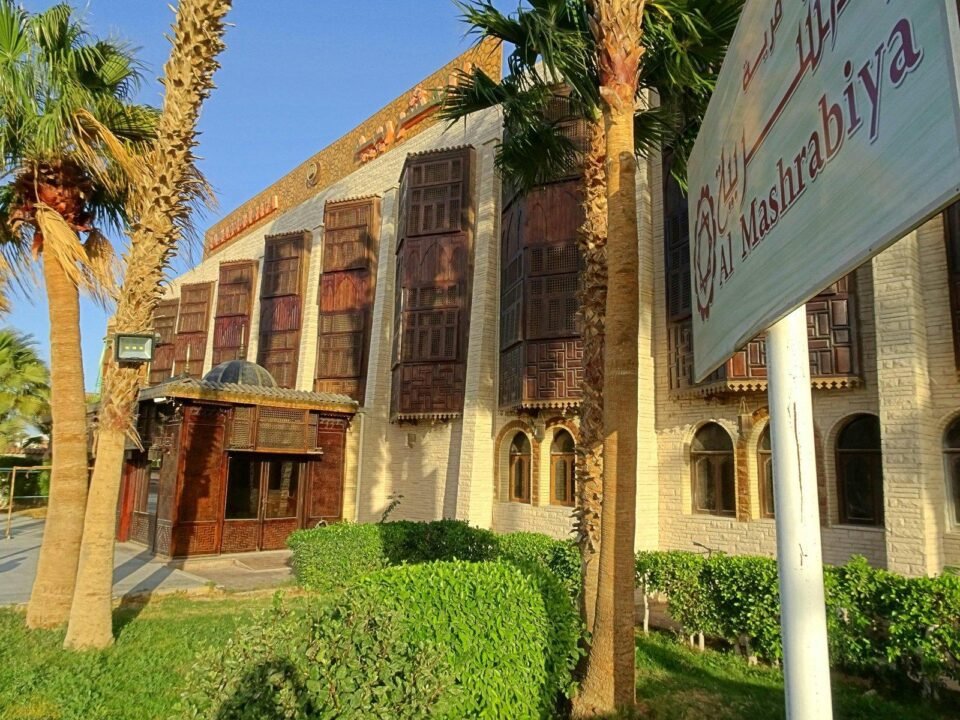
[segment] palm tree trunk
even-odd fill
[[[69,616],[75,584],[88,488],[88,461],[85,387],[83,378],[78,287],[70,279],[53,252],[43,253],[43,268],[50,319],[50,376],[52,429],[51,433],[52,465],[47,514],[36,574],[27,611],[27,625],[32,628],[49,628],[65,623]]]
[[[594,631],[586,675],[577,709],[579,714],[606,712],[633,705],[635,700],[634,589],[634,570],[639,374],[639,261],[634,134],[634,106],[641,53],[641,24],[645,0],[591,0],[596,35],[606,137],[608,224],[607,260],[609,272],[605,322],[604,369],[604,471],[599,578]]]
[[[577,537],[582,559],[581,613],[588,631],[593,633],[599,571],[600,523],[602,491],[604,320],[606,310],[607,280],[606,250],[607,228],[606,179],[604,161],[606,148],[603,120],[599,119],[591,124],[590,146],[584,164],[583,185],[585,220],[579,232],[579,241],[585,264],[582,289],[580,295],[584,375],[580,408],[580,425],[577,468],[578,482]]]
[[[224,19],[231,6],[231,0],[181,0],[177,10],[171,54],[164,71],[165,98],[155,146],[149,155],[144,184],[131,193],[130,217],[134,218],[128,262],[116,314],[116,332],[142,332],[150,330],[153,313],[160,298],[164,271],[180,237],[181,227],[189,215],[188,201],[196,192],[196,174],[192,152],[200,106],[213,87],[212,77],[218,66],[216,58],[223,49]],[[93,474],[76,589],[65,644],[69,648],[104,647],[112,643],[111,594],[116,510],[121,482],[125,437],[136,434],[133,420],[141,375],[139,368],[121,367],[111,362],[104,377],[96,463]]]

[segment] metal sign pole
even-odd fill
[[[832,712],[819,513],[806,316],[806,307],[802,305],[767,330],[768,392],[771,430],[776,527],[787,716],[788,720],[831,720]]]
[[[9,540],[12,536],[12,515],[14,502],[15,486],[15,481],[17,469],[15,466],[11,471],[10,492],[8,500],[8,505],[7,520],[5,538]]]

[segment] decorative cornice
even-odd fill
[[[766,393],[768,385],[767,380],[757,379],[723,380],[695,385],[687,388],[670,391],[671,396],[678,399],[691,398],[705,398],[736,394],[759,393]],[[811,378],[811,388],[819,390],[848,390],[858,387],[862,384],[862,380],[856,376],[823,376]]]
[[[207,252],[213,252],[268,216],[274,213],[279,207],[278,197],[275,193],[272,197],[266,198],[249,207],[240,215],[234,219],[228,224],[219,228],[208,236],[207,245]]]

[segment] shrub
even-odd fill
[[[579,550],[573,540],[556,540],[544,534],[527,532],[516,532],[499,536],[499,554],[501,558],[522,566],[532,565],[543,568],[553,573],[566,589],[571,597],[575,598],[579,595],[581,578],[581,562]]]
[[[572,670],[578,659],[579,619],[558,580],[544,571],[523,571],[507,562],[439,562],[390,568],[366,576],[328,604],[308,609],[306,618],[279,608],[220,648],[203,655],[191,674],[180,706],[187,717],[232,720],[251,718],[472,718],[481,717],[552,718],[558,700],[572,693]]]
[[[865,673],[896,672],[929,689],[947,678],[960,681],[960,577],[948,574],[934,578],[908,578],[869,566],[863,557],[854,558],[844,566],[825,568],[825,589],[831,665]],[[687,633],[700,632],[735,640],[746,635],[757,655],[772,661],[781,657],[779,617],[780,609],[776,561],[767,558],[719,555],[709,557],[683,552],[643,552],[637,554],[637,580],[647,594],[666,593],[669,613]]]
[[[343,587],[372,572],[395,565],[458,560],[469,562],[481,562],[503,557],[520,564],[533,563],[554,573],[575,597],[579,587],[580,562],[578,550],[572,542],[554,540],[545,535],[530,533],[516,533],[500,536],[491,531],[470,526],[465,521],[441,520],[430,522],[401,521],[375,524],[359,524],[343,523],[292,533],[287,544],[293,551],[293,567],[299,583],[308,589],[327,590]]]
[[[329,590],[344,586],[365,575],[388,566],[379,526],[344,523],[307,530],[295,531],[286,542],[292,550],[292,564],[298,583],[305,588],[316,590]]]
[[[497,535],[491,531],[471,526],[464,521],[450,520],[441,520],[430,522],[400,521],[380,524],[376,526],[380,532],[388,564],[417,564],[426,562],[458,560],[470,562],[479,562],[494,559],[497,555]]]
[[[222,646],[212,647],[200,654],[188,678],[178,708],[178,717],[218,720],[299,720],[309,718],[352,718],[389,716],[404,720],[431,716],[456,697],[449,670],[434,643],[410,644],[403,638],[393,616],[369,602],[357,602],[352,605],[334,605],[295,612],[280,604],[239,630]]]

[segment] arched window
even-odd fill
[[[945,473],[947,481],[948,503],[951,507],[952,518],[953,524],[960,524],[960,419],[956,419],[951,425],[945,434],[943,447],[945,463]]]
[[[708,423],[699,429],[693,439],[691,454],[691,462],[693,486],[693,512],[725,516],[734,516],[736,512],[736,492],[734,472],[734,448],[729,434],[717,423]]]
[[[863,415],[853,418],[838,435],[836,463],[840,523],[858,525],[883,526],[883,487],[880,425],[877,417],[872,415]]]
[[[514,437],[510,447],[509,456],[509,478],[510,484],[509,497],[512,502],[530,503],[530,483],[531,449],[529,440],[524,433],[518,432]]]
[[[558,430],[554,436],[551,448],[550,473],[551,487],[551,504],[573,506],[575,499],[574,479],[575,459],[575,443],[570,433],[565,430]]]
[[[760,514],[762,518],[775,518],[775,509],[773,487],[773,477],[772,450],[770,434],[770,427],[768,423],[761,436],[758,444],[757,459],[759,486]]]

